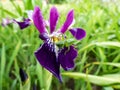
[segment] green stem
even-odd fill
[[[49,71],[44,68],[40,66],[39,62],[37,62],[37,67],[36,71],[40,85],[41,90],[49,90],[51,85],[52,79],[52,75]]]

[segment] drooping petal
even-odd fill
[[[20,29],[23,29],[31,25],[31,20],[29,18],[25,19],[25,17],[23,22],[21,22],[14,20],[14,22],[15,22],[19,25]]]
[[[44,33],[47,32],[45,28],[44,21],[40,8],[37,6],[34,8],[33,15],[33,20],[34,24],[40,33]]]
[[[37,59],[42,66],[48,70],[60,80],[61,83],[62,81],[62,79],[60,74],[60,70],[58,69],[60,69],[60,65],[57,59],[56,52],[55,51],[55,47],[53,43],[48,40],[48,41],[45,42],[35,53],[35,55]]]
[[[69,30],[74,37],[78,40],[80,40],[86,36],[86,34],[85,30],[84,30],[80,28],[73,28]]]
[[[57,22],[59,17],[59,14],[56,7],[52,7],[50,11],[50,20],[49,18],[50,22],[50,33],[53,33],[56,27]]]
[[[67,16],[66,20],[62,27],[61,26],[60,32],[64,34],[69,27],[72,23],[74,20],[74,11],[73,10],[69,11],[69,12]]]
[[[72,46],[68,47],[65,47],[60,51],[58,55],[58,59],[61,65],[64,69],[65,70],[69,70],[73,68],[74,66],[74,61],[77,56],[77,52],[75,48]]]

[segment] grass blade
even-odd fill
[[[2,80],[4,73],[6,61],[5,54],[5,47],[3,43],[2,47],[1,58],[1,72],[0,76],[1,74],[0,79],[0,90],[2,90]]]
[[[104,47],[107,46],[120,47],[120,42],[115,42],[110,41],[106,42],[96,42],[95,45]]]
[[[14,1],[10,1],[16,10],[18,14],[22,16],[22,12],[21,8],[17,3],[16,5]]]
[[[120,68],[120,63],[115,63],[107,62],[103,62],[102,65],[108,65]],[[100,62],[94,62],[91,64],[98,64],[98,65],[102,63]]]
[[[79,50],[78,53],[83,52],[85,50],[89,49],[89,48],[97,46],[102,47],[107,47],[108,49],[108,45],[110,47],[120,47],[120,42],[107,41],[105,42],[97,42],[88,44]]]
[[[3,8],[0,8],[1,10],[12,17],[17,18],[17,15],[12,13],[12,12],[9,11]]]
[[[110,77],[110,75],[109,75],[109,78],[108,75],[107,76],[95,76],[95,75],[89,75],[90,74],[78,73],[78,72],[74,72],[75,73],[67,72],[67,73],[62,73],[62,75],[66,76],[71,77],[75,79],[84,79],[85,81],[88,81],[94,84],[93,84],[100,85],[100,86],[113,85],[113,84],[120,84],[120,74],[119,73],[117,77],[115,75],[112,75],[112,77]],[[116,77],[116,78],[113,78],[113,77]],[[119,76],[119,77],[118,76]],[[117,78],[117,79],[116,79]]]
[[[21,45],[21,41],[19,41],[16,47],[15,48],[15,49],[12,54],[9,61],[7,69],[7,75],[9,72],[12,64],[15,59],[15,58],[17,55]]]

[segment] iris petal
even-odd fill
[[[72,46],[68,47],[65,47],[60,51],[58,55],[58,59],[61,65],[64,69],[65,70],[69,70],[73,68],[74,66],[74,61],[77,56],[77,52],[75,48]]]
[[[67,18],[65,22],[62,27],[61,26],[60,32],[64,34],[69,27],[72,23],[74,20],[74,11],[72,10],[70,11],[69,12],[67,16]]]
[[[46,41],[48,38],[49,40],[49,37],[47,33],[42,33],[44,34],[40,34],[39,37],[40,39]]]
[[[59,17],[59,14],[56,7],[52,7],[50,11],[50,20],[49,18],[50,22],[50,33],[53,33],[56,27],[57,22]]]
[[[62,79],[60,73],[60,69],[59,71],[60,66],[59,62],[58,62],[55,50],[55,47],[53,43],[51,42],[49,42],[49,40],[45,42],[35,53],[35,55],[37,59],[42,66],[48,70],[60,80],[61,83],[62,81]]]
[[[29,18],[25,19],[25,17],[23,22],[19,22],[15,20],[13,21],[15,22],[19,25],[20,29],[23,29],[31,25],[31,20]]]
[[[37,6],[34,8],[33,15],[33,20],[34,24],[40,33],[44,33],[47,32],[45,28],[44,21],[40,8]]]
[[[84,30],[80,28],[72,28],[74,29],[70,29],[71,34],[78,40],[80,40],[86,36],[86,34],[85,30]]]

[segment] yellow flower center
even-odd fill
[[[52,42],[56,43],[64,38],[62,38],[62,35],[61,35],[57,36],[52,36],[51,38]]]

